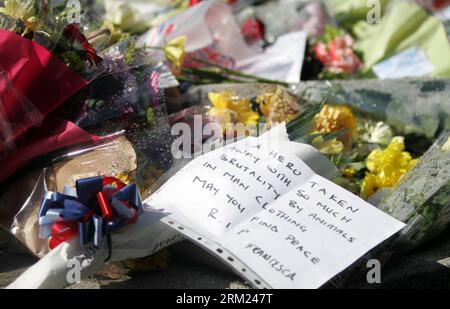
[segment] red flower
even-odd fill
[[[63,32],[64,37],[73,42],[77,43],[81,45],[83,49],[85,58],[92,64],[97,64],[101,62],[102,58],[98,56],[94,48],[90,44],[86,38],[81,32],[78,24],[73,23],[68,25],[67,25]]]
[[[241,33],[243,34],[244,38],[248,44],[252,44],[263,39],[264,39],[265,33],[265,25],[258,19],[254,17],[251,17],[242,24],[241,29]]]
[[[203,0],[190,0],[189,5],[189,7],[193,6],[201,2]]]
[[[329,72],[338,74],[343,73],[351,74],[356,72],[362,68],[362,62],[354,52],[352,48],[353,42],[350,36],[343,36],[334,39],[328,43],[328,46],[322,42],[318,43],[314,48],[315,54],[319,61],[323,63],[323,64]]]
[[[438,10],[441,9],[442,9],[447,6],[450,5],[450,0],[435,0],[433,3],[433,8]]]

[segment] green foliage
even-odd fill
[[[302,139],[307,140],[312,127],[314,118],[316,114],[320,112],[326,102],[324,101],[320,104],[315,104],[307,106],[296,118],[291,121],[286,125],[287,131],[291,140]]]
[[[74,71],[79,72],[83,71],[85,68],[85,63],[76,52],[72,51],[68,51],[61,54],[62,59],[67,65],[70,68]]]
[[[127,65],[132,65],[133,62],[135,58],[136,46],[136,38],[134,37],[130,37],[129,40],[128,44],[124,53],[124,59]]]
[[[325,26],[324,33],[324,34],[318,38],[318,41],[327,44],[333,40],[343,35],[345,35],[345,33],[342,29],[335,27],[332,26],[328,24]]]
[[[150,107],[149,107],[146,112],[146,117],[147,123],[150,128],[154,128],[155,126],[155,115],[153,109]]]

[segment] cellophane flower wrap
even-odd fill
[[[178,84],[162,61],[153,59],[142,49],[136,48],[136,41],[132,36],[98,53],[83,34],[78,24],[69,23],[49,28],[44,22],[42,28],[27,28],[9,16],[1,20],[9,39],[14,39],[21,44],[24,55],[11,52],[11,43],[1,45],[4,55],[1,60],[10,74],[0,83],[2,94],[10,100],[17,98],[8,110],[0,109],[0,115],[11,118],[0,131],[7,137],[2,145],[0,162],[8,162],[8,169],[0,175],[0,181],[9,177],[0,196],[1,227],[19,240],[30,252],[39,257],[54,256],[67,249],[75,256],[92,256],[90,248],[98,253],[98,268],[108,259],[115,260],[144,257],[163,248],[155,245],[166,237],[172,238],[175,234],[157,225],[153,231],[154,216],[144,216],[140,204],[141,196],[148,195],[148,188],[173,164],[170,150],[171,138],[165,102],[165,89]],[[60,282],[54,274],[65,269],[55,268],[49,274],[39,269],[40,286],[66,285],[67,281]],[[90,193],[80,188],[85,181],[95,181],[103,186],[88,201],[81,201]],[[11,121],[22,122],[17,132]],[[131,232],[125,227],[139,224]],[[28,7],[33,12],[34,3]],[[66,256],[59,261],[68,261]],[[156,237],[144,238],[151,234]]]
[[[55,152],[51,148],[49,154],[33,161],[28,170],[38,175],[52,166],[55,160],[71,158],[72,154],[88,152],[98,153],[101,148],[100,156],[102,152],[106,160],[87,160],[92,164],[87,164],[82,159],[79,163],[86,167],[81,174],[72,169],[73,176],[63,181],[70,182],[72,187],[76,186],[73,180],[83,178],[98,176],[122,177],[136,184],[144,196],[148,194],[150,186],[172,165],[172,157],[170,152],[171,138],[165,100],[165,89],[177,84],[167,67],[160,62],[147,57],[145,50],[136,48],[134,39],[129,39],[120,42],[102,53],[103,65],[103,73],[60,106],[57,111],[65,121],[94,139],[83,140],[71,139],[71,147]],[[30,251],[39,256],[45,255],[49,248],[36,239],[36,205],[41,203],[50,178],[47,171],[40,182],[26,171],[24,175],[16,175],[12,181],[22,183],[25,178],[33,179],[37,184],[22,191],[20,200],[14,199],[16,206],[9,199],[12,195],[3,195],[6,214],[1,225],[21,240]],[[127,139],[127,147],[119,147],[117,143],[107,143],[108,147],[102,146],[110,137],[120,135]],[[32,198],[34,206],[30,209],[27,203],[33,193],[41,192]],[[32,222],[34,227],[33,234],[27,228],[25,222]],[[54,123],[43,124],[42,129],[54,129]],[[134,168],[122,166],[129,159]],[[62,181],[55,192],[61,193],[65,189],[61,186]],[[115,156],[110,152],[111,148],[116,151]],[[109,159],[110,167],[105,168]],[[14,188],[8,184],[8,188]]]
[[[22,1],[10,0],[4,2],[4,7],[0,7],[0,161],[5,168],[0,172],[0,181],[2,181],[24,166],[28,161],[42,154],[82,142],[95,141],[97,137],[86,132],[64,117],[57,111],[63,103],[82,89],[100,74],[102,60],[81,31],[79,24],[69,22],[62,18],[57,18],[37,5],[35,1]]]
[[[138,162],[137,182],[143,189],[148,188],[155,179],[171,166],[172,158],[170,150],[171,130],[168,120],[166,100],[166,89],[178,85],[178,83],[169,70],[160,59],[150,57],[145,48],[137,47],[135,38],[131,37],[116,44],[101,53],[103,60],[104,73],[76,96],[67,102],[63,107],[64,114],[70,115],[70,119],[81,128],[91,133],[103,136],[122,131],[132,144],[137,154]]]

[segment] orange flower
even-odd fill
[[[333,106],[329,105],[325,105],[320,112],[315,116],[313,128],[312,133],[316,133],[323,134],[332,133],[340,131],[344,131],[342,136],[338,138],[345,146],[347,149],[351,147],[352,139],[355,134],[356,130],[356,119],[353,113],[349,107],[339,105]]]

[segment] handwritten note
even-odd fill
[[[404,224],[387,215],[346,190],[314,173],[305,163],[296,156],[271,146],[267,138],[249,138],[206,154],[194,160],[172,178],[145,202],[150,207],[161,209],[169,213],[168,220],[170,224],[232,266],[239,273],[257,287],[290,288],[318,288],[342,271],[375,246],[400,230]],[[256,274],[255,278],[248,274]]]

